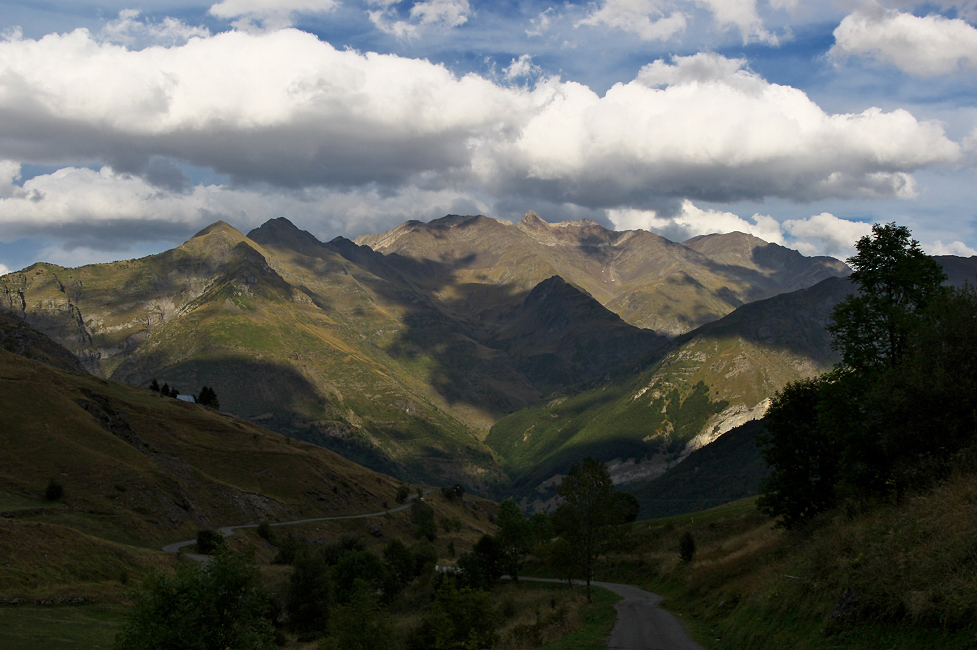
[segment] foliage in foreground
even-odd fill
[[[246,648],[256,650],[270,650],[275,647],[271,600],[259,582],[257,569],[248,557],[220,550],[207,565],[180,564],[174,577],[157,575],[133,594],[135,605],[123,632],[116,641],[115,650],[225,650],[229,648]]]

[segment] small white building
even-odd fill
[[[194,395],[190,395],[178,394],[177,399],[193,403],[197,403]]]

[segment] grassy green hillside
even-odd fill
[[[616,458],[675,457],[712,417],[723,410],[725,403],[711,400],[708,387],[702,383],[675,382],[663,385],[646,399],[631,399],[640,390],[644,375],[626,383],[601,387],[566,397],[557,397],[503,419],[492,430],[486,441],[503,459],[503,466],[512,478],[514,489],[534,487],[557,473],[565,473],[570,464],[590,455],[606,460]]]
[[[393,479],[366,470],[325,449],[287,438],[232,416],[137,388],[91,376],[58,370],[4,351],[0,353],[0,390],[4,396],[3,460],[0,466],[0,493],[8,502],[8,510],[22,520],[68,527],[114,542],[147,546],[191,537],[201,527],[382,509],[383,502],[392,503],[398,485]],[[54,506],[41,498],[52,478],[64,487],[64,495]]]
[[[279,541],[288,533],[314,545],[354,535],[377,553],[393,538],[416,544],[410,510],[390,514],[400,482],[357,465],[325,449],[284,436],[225,413],[77,371],[63,370],[5,350],[0,351],[0,392],[4,397],[0,449],[0,645],[4,648],[108,648],[125,621],[133,587],[157,572],[170,573],[183,558],[161,550],[162,544],[194,538],[200,528],[313,519],[299,524],[272,528]],[[494,532],[493,516],[497,505],[486,500],[448,498],[436,492],[426,497],[438,526],[438,537],[430,546],[438,557],[449,559],[467,551],[482,534]],[[232,549],[248,551],[259,564],[263,581],[274,591],[284,588],[290,569],[268,565],[278,550],[253,529],[244,529],[227,540]],[[41,334],[16,330],[19,340],[36,339],[28,351],[45,348],[55,357],[69,354]],[[380,516],[322,521],[315,518],[357,515],[374,512]],[[60,496],[48,489],[60,484]],[[291,640],[289,647],[304,647]]]

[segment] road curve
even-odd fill
[[[658,595],[630,585],[602,582],[591,582],[592,585],[607,589],[623,598],[614,605],[617,612],[617,620],[607,643],[608,650],[705,650],[689,637],[678,618],[657,605],[663,598]],[[520,577],[520,580],[526,580],[548,582],[566,582],[562,580]],[[583,581],[573,581],[577,584],[583,584]]]
[[[378,517],[405,510],[413,504],[409,502],[395,508],[376,512],[353,515],[336,516],[312,518],[282,522],[268,522],[271,527],[294,525],[324,521]],[[241,529],[258,528],[259,524],[245,524],[221,527],[217,529],[224,538],[234,536],[234,531]],[[196,539],[192,539],[173,543],[163,546],[162,551],[170,553],[178,553],[181,548],[196,544]],[[186,556],[203,563],[209,562],[209,556],[187,553]],[[416,498],[416,494],[408,498],[412,501]],[[428,494],[435,490],[429,489],[424,492]]]

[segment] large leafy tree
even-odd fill
[[[781,518],[783,525],[789,528],[834,505],[836,481],[841,450],[837,439],[819,425],[818,412],[827,380],[823,377],[790,383],[774,397],[766,416],[764,430],[758,437],[758,444],[764,459],[771,468],[771,473],[762,484],[758,507],[770,515]]]
[[[974,397],[977,393],[977,292],[970,286],[963,289],[949,289],[927,305],[925,316],[900,361],[867,389],[862,399],[862,425],[873,433],[878,453],[885,461],[886,480],[897,498],[907,492],[924,488],[945,476],[958,463],[961,452],[973,446],[977,437],[977,409]]]
[[[506,499],[500,505],[496,518],[498,529],[496,537],[505,570],[514,581],[518,581],[518,573],[523,558],[529,549],[531,531],[523,514],[516,503],[511,499]]]
[[[612,481],[605,464],[589,456],[580,464],[574,464],[557,491],[562,503],[554,514],[554,527],[571,545],[579,562],[578,566],[586,582],[588,602],[591,600],[591,583],[597,558],[610,547],[621,532],[626,513],[616,498]]]
[[[788,385],[774,400],[765,422],[767,431],[759,439],[762,453],[772,469],[759,501],[760,508],[781,517],[784,525],[793,527],[835,504],[837,499],[900,498],[907,489],[925,487],[948,470],[950,456],[973,443],[977,415],[972,407],[972,394],[956,389],[974,384],[972,377],[977,361],[974,342],[977,331],[977,299],[972,290],[959,291],[943,286],[946,277],[937,261],[925,255],[906,227],[878,224],[856,244],[858,254],[848,259],[859,291],[836,306],[828,329],[843,360],[833,372],[823,378]]]
[[[286,606],[291,627],[304,639],[311,639],[325,634],[329,620],[329,609],[331,597],[330,568],[321,553],[306,551],[298,553],[294,559],[294,568],[289,580],[286,598]]]
[[[891,223],[886,225],[874,224],[871,236],[862,237],[856,244],[857,254],[847,260],[853,271],[851,279],[859,288],[858,293],[847,298],[834,309],[831,323],[827,328],[832,336],[832,346],[841,353],[843,366],[858,373],[880,371],[893,366],[906,351],[909,339],[928,303],[941,292],[946,276],[938,262],[923,252],[906,227]]]

